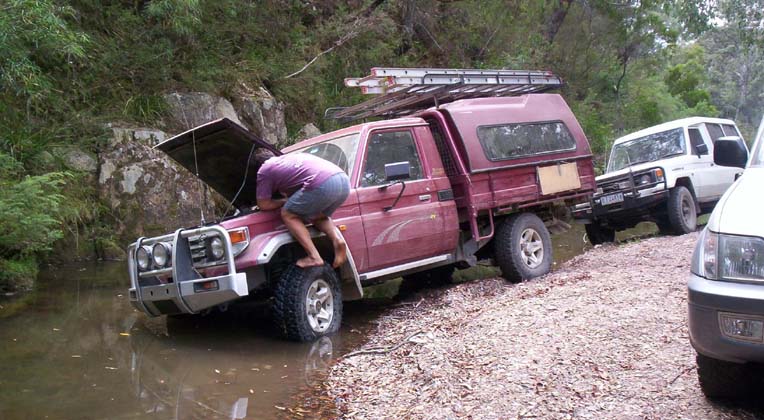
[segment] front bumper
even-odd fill
[[[749,318],[764,318],[764,284],[748,284],[710,280],[691,274],[688,284],[688,319],[691,344],[697,352],[711,358],[738,363],[751,362],[764,363],[764,342],[755,342],[729,337],[722,333],[719,318],[719,313],[736,314]]]
[[[573,210],[573,216],[577,219],[611,219],[615,220],[624,219],[632,219],[641,217],[650,214],[655,207],[660,205],[668,200],[669,192],[662,184],[652,188],[634,191],[621,191],[623,198],[622,202],[606,205],[601,204],[602,195],[594,197],[591,202],[578,205]]]
[[[200,228],[187,230],[180,229],[173,234],[149,239],[141,238],[128,249],[128,262],[131,285],[129,292],[129,298],[134,307],[151,316],[158,316],[166,314],[193,314],[208,308],[228,302],[248,295],[249,291],[246,273],[238,273],[234,265],[232,245],[228,232],[220,226],[208,226]],[[188,240],[189,237],[212,234],[220,236],[225,243],[225,259],[213,267],[219,275],[205,277],[194,267]],[[150,245],[162,241],[173,241],[171,268],[147,272],[139,272],[135,259],[135,250],[142,245]],[[198,283],[217,282],[216,287],[212,288],[195,287]]]

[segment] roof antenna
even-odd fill
[[[205,225],[204,207],[206,203],[206,185],[204,184],[199,176],[199,169],[197,157],[197,152],[195,140],[195,131],[192,131],[192,142],[194,158],[195,174],[197,178],[199,184],[200,200],[200,227]],[[192,129],[188,120],[183,107],[181,105],[181,111],[184,120],[186,124],[187,129]]]
[[[200,227],[205,225],[204,207],[206,200],[206,193],[204,184],[199,176],[199,169],[197,157],[197,153],[195,141],[195,131],[192,131],[192,141],[194,156],[194,161],[196,176],[199,183],[200,199]]]

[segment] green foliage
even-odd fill
[[[18,258],[6,259],[0,258],[0,291],[5,292],[14,292],[22,290],[29,290],[33,287],[33,282],[38,273],[38,260],[33,256],[25,256]]]
[[[5,90],[19,96],[38,102],[48,96],[53,85],[51,74],[56,66],[66,66],[85,57],[85,48],[88,38],[80,32],[71,29],[65,20],[75,14],[73,7],[61,6],[50,0],[6,0],[0,14],[0,79],[0,90]]]
[[[38,176],[26,176],[19,181],[12,180],[4,180],[0,185],[0,240],[0,258],[10,258],[18,256],[29,256],[40,252],[49,250],[54,242],[62,237],[60,214],[63,197],[60,193],[65,177],[63,173],[54,172]]]

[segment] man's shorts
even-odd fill
[[[301,189],[294,193],[287,201],[284,206],[287,211],[299,215],[304,221],[309,222],[315,219],[322,214],[328,217],[332,215],[337,208],[345,201],[349,193],[349,180],[346,173],[342,172],[331,176],[317,187],[310,190]]]

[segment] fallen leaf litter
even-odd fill
[[[426,298],[393,306],[380,319],[369,343],[337,360],[318,394],[332,402],[338,419],[407,418],[430,419],[470,418],[479,419],[645,418],[746,419],[759,416],[748,408],[715,404],[702,397],[695,372],[695,353],[688,341],[686,287],[690,257],[698,234],[676,237],[659,237],[619,246],[609,245],[598,247],[567,262],[547,276],[513,286],[498,278],[471,282],[441,290],[429,291]]]

